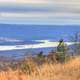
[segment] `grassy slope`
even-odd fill
[[[38,67],[35,63],[31,62],[29,62],[29,65],[31,69],[32,73],[30,75],[22,72],[20,69],[15,70],[9,69],[8,71],[4,71],[0,72],[0,80],[80,80],[80,58],[78,58],[80,57],[76,58],[72,60],[71,60],[68,62],[64,64],[61,64],[57,63],[59,64],[54,63],[56,64],[53,64],[49,63],[51,64],[45,63],[40,67]]]

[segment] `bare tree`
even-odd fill
[[[80,55],[80,33],[79,32],[75,33],[72,37],[71,36],[72,42],[74,42],[74,44],[73,47],[74,45],[73,49],[76,54]]]

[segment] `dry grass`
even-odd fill
[[[0,80],[80,80],[80,57],[73,59],[68,62],[64,63],[66,64],[54,63],[55,64],[49,63],[44,63],[43,65],[39,66],[38,66],[32,61],[30,61],[27,63],[29,66],[28,65],[30,72],[31,70],[31,74],[25,73],[24,72],[24,71],[19,68],[20,69],[14,70],[13,70],[9,68],[8,71],[1,71],[0,74]],[[26,73],[26,69],[24,67],[24,69]],[[24,63],[26,64],[26,62]]]

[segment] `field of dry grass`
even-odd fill
[[[80,57],[72,59],[70,61],[63,64],[59,63],[44,63],[43,65],[39,66],[38,66],[32,61],[31,61],[27,63],[29,66],[28,66],[30,71],[31,71],[30,75],[29,73],[26,73],[26,68],[23,69],[25,70],[21,70],[20,67],[18,70],[18,68],[14,70],[9,68],[7,71],[1,71],[0,74],[0,80],[80,80]],[[26,62],[24,63],[26,64]]]

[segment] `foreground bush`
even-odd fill
[[[21,66],[19,65],[17,68],[17,69],[14,70],[10,68],[8,68],[8,70],[7,71],[2,71],[0,72],[0,80],[80,80],[80,57],[72,59],[69,62],[66,62],[67,63],[61,64],[61,63],[47,63],[46,62],[40,66],[39,66],[31,60],[28,63],[26,61],[24,63],[20,63],[21,64]],[[28,73],[29,72],[25,73],[26,71],[30,71],[31,73]],[[24,66],[25,65],[25,67],[21,67],[22,65]],[[23,71],[23,68],[24,68],[24,71]],[[28,66],[28,68],[26,68]],[[20,66],[21,68],[19,68]],[[26,69],[25,68],[26,68]],[[25,71],[25,72],[24,72]]]

